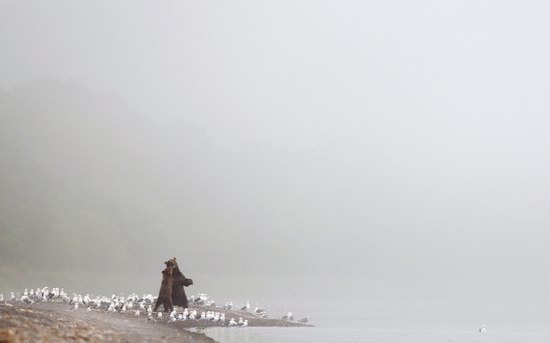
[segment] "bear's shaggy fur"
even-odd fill
[[[193,284],[193,280],[185,277],[180,271],[175,256],[173,258],[165,262],[167,268],[173,268],[173,273],[172,296],[172,301],[173,305],[177,305],[188,309],[188,300],[184,288]]]
[[[173,281],[173,273],[174,267],[167,267],[162,271],[163,277],[160,288],[158,297],[153,311],[157,312],[158,307],[162,304],[165,312],[169,312],[173,311],[172,293]]]

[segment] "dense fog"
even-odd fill
[[[432,1],[306,1],[116,1],[0,1],[0,293],[23,287],[60,286],[83,292],[157,292],[164,260],[176,256],[185,275],[196,281],[187,293],[204,291],[222,297],[258,297],[355,299],[369,303],[459,305],[466,303],[510,304],[527,307],[550,305],[549,259],[550,153],[550,92],[549,4],[542,1],[470,1],[453,3]]]

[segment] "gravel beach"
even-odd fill
[[[220,326],[219,324],[201,320],[168,322],[166,315],[161,319],[148,320],[146,315],[135,317],[133,312],[129,311],[125,313],[110,313],[103,310],[96,310],[88,311],[84,309],[75,310],[63,303],[51,302],[43,302],[27,305],[17,301],[9,301],[0,304],[0,343],[23,342],[163,342],[167,341],[209,343],[216,341],[201,333],[193,332],[187,329]],[[225,310],[218,308],[203,306],[190,307],[199,311],[214,310],[225,313],[226,318],[240,318],[247,319],[250,326],[275,327],[285,327],[308,326],[301,323],[277,319],[260,318],[252,313],[238,310]],[[244,330],[247,328],[238,328]]]

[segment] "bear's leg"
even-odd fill
[[[160,306],[162,302],[162,298],[160,297],[158,297],[154,308],[153,311],[153,312],[157,312],[158,307]]]
[[[171,299],[165,299],[165,301],[163,303],[164,310],[167,312],[171,312],[173,311],[173,307],[172,304]]]
[[[188,308],[188,299],[186,295],[185,291],[182,287],[181,302],[181,303],[184,308]]]

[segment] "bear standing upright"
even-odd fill
[[[193,280],[185,277],[180,271],[175,256],[173,258],[165,262],[166,266],[173,268],[173,273],[172,296],[172,301],[173,305],[178,305],[188,309],[188,300],[185,291],[184,287],[188,286],[193,285]]]
[[[173,267],[167,267],[162,271],[163,277],[161,284],[158,297],[153,311],[156,312],[158,308],[162,303],[165,312],[169,312],[173,311],[172,293],[173,281]]]

